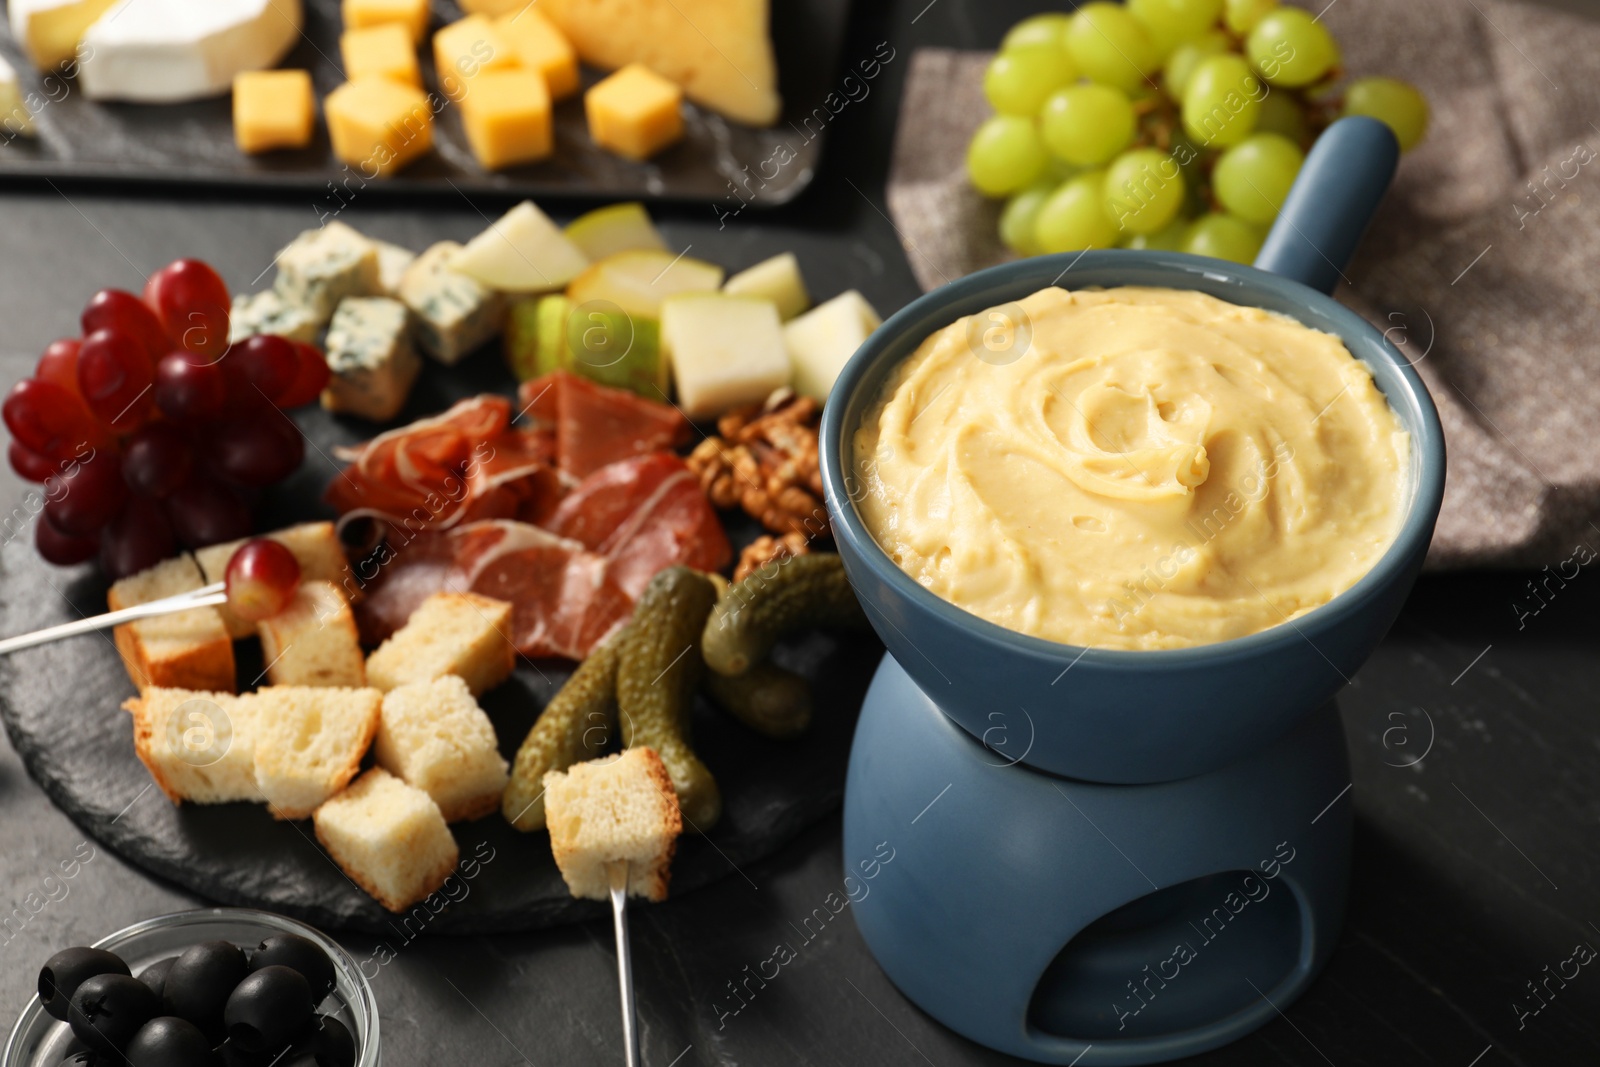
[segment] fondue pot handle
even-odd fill
[[[1333,292],[1392,179],[1399,156],[1399,146],[1391,130],[1379,120],[1354,115],[1331,124],[1313,145],[1253,266],[1295,280],[1326,294]]]

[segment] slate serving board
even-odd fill
[[[314,143],[306,149],[245,156],[233,144],[230,95],[190,103],[155,105],[86,100],[73,79],[39,73],[0,28],[0,52],[15,66],[24,91],[44,103],[36,115],[37,139],[0,137],[0,176],[199,184],[306,192],[319,212],[334,213],[353,197],[385,192],[468,197],[479,195],[729,202],[730,208],[779,205],[795,198],[809,183],[819,162],[824,124],[805,121],[833,89],[850,0],[772,0],[772,27],[784,112],[773,128],[757,129],[733,123],[693,104],[685,106],[686,138],[647,163],[633,163],[596,148],[588,137],[581,92],[558,103],[554,110],[555,151],[549,160],[496,172],[482,170],[468,148],[456,106],[446,106],[435,120],[434,149],[393,178],[368,181],[333,157],[320,115],[320,100],[345,80],[339,58],[340,0],[304,0],[304,36],[280,65],[311,71],[319,103],[319,125]],[[462,16],[452,0],[434,0],[432,29]],[[426,89],[439,90],[428,43],[420,51]],[[585,89],[604,74],[584,67]]]
[[[44,645],[0,659],[0,719],[29,772],[58,806],[90,835],[131,862],[209,900],[282,912],[324,928],[393,934],[395,919],[346,878],[314,840],[309,822],[275,822],[262,805],[175,806],[156,788],[133,750],[131,720],[119,705],[134,693],[107,632]],[[676,896],[728,876],[776,850],[840,804],[854,719],[883,648],[871,634],[817,634],[787,643],[774,658],[812,679],[816,711],[811,729],[798,740],[779,742],[762,738],[700,699],[693,720],[695,747],[717,777],[726,803],[722,819],[709,836],[684,835],[673,866],[672,893]],[[570,899],[551,856],[547,833],[519,834],[498,813],[453,827],[463,860],[477,858],[476,875],[453,888],[450,903],[426,919],[429,932],[457,934],[528,930],[603,916],[606,905]],[[0,549],[0,634],[19,633],[105,611],[105,581],[89,567],[54,569],[35,556],[25,508],[8,529],[22,529]],[[377,427],[357,420],[337,419],[314,407],[294,413],[310,445],[300,472],[262,498],[258,528],[333,516],[318,498],[334,469],[331,448],[369,438]],[[571,668],[562,661],[523,662],[509,681],[482,698],[508,760]],[[509,378],[495,344],[452,369],[429,363],[398,423],[441,409],[458,398],[487,390],[509,391]],[[242,689],[261,673],[259,646],[251,640],[235,643]],[[759,531],[741,517],[729,522],[734,544],[748,543]]]

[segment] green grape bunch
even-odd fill
[[[998,224],[1002,242],[1022,256],[1115,246],[1182,251],[1245,263],[1253,261],[1313,142],[1332,121],[1347,115],[1366,115],[1388,124],[1405,152],[1424,138],[1430,114],[1421,91],[1399,79],[1372,75],[1344,82],[1340,49],[1327,28],[1307,11],[1271,0],[1092,0],[1073,11],[1038,14],[1013,25],[984,73],[983,90],[995,113],[976,130],[968,146],[966,165],[970,183],[986,197],[1006,200]]]

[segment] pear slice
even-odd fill
[[[635,201],[609,205],[586,213],[567,225],[564,232],[586,255],[592,263],[619,252],[638,250],[665,251],[667,246],[643,205]]]
[[[632,250],[617,253],[593,264],[574,279],[565,293],[575,307],[593,302],[604,310],[616,309],[641,318],[658,319],[663,300],[680,292],[715,292],[723,281],[723,269],[711,263],[664,251]]]
[[[793,369],[793,384],[795,391],[825,402],[839,372],[866,339],[881,323],[881,318],[857,290],[848,290],[785,324],[783,328],[785,342]]]
[[[592,306],[578,311],[563,294],[554,294],[517,300],[509,310],[504,336],[505,356],[519,382],[534,379],[558,369],[566,369],[600,383],[629,390],[658,401],[667,395],[669,380],[668,365],[660,350],[658,321]]]
[[[493,289],[508,292],[536,293],[559,289],[583,272],[589,263],[585,254],[532,201],[523,201],[452,255],[447,264],[450,269],[473,278]]]
[[[723,291],[730,296],[745,296],[770,300],[775,304],[782,320],[788,321],[806,310],[811,302],[800,271],[797,259],[792,252],[785,252],[765,260],[730,277],[723,286]]]
[[[672,369],[681,408],[691,418],[715,417],[738,405],[761,401],[790,382],[791,370],[777,308],[771,301],[716,293],[682,293],[663,302],[660,334]]]

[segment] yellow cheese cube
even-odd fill
[[[493,21],[495,28],[514,52],[521,66],[537,71],[543,76],[552,100],[559,100],[577,91],[579,87],[579,72],[577,55],[572,45],[547,17],[531,6]]]
[[[399,23],[383,23],[370,27],[348,30],[340,36],[340,46],[347,80],[356,81],[368,77],[383,77],[420,88],[422,83],[414,44],[407,28]]]
[[[530,10],[538,0],[457,0],[461,9],[468,14],[481,14],[493,17],[512,15],[524,10]]]
[[[553,145],[550,98],[543,77],[535,70],[512,69],[482,72],[473,82],[461,104],[464,129],[473,152],[485,169],[495,169],[545,158],[551,153]]]
[[[433,43],[436,64],[441,90],[452,100],[459,101],[466,93],[468,85],[476,75],[484,71],[514,68],[519,65],[514,50],[500,35],[489,18],[482,15],[471,15],[444,27],[434,34]]]
[[[629,159],[644,160],[682,137],[684,126],[681,112],[682,90],[675,84],[639,64],[630,64],[593,86],[585,95],[585,107],[590,135],[597,144]]]
[[[279,148],[304,148],[312,141],[315,124],[315,102],[311,76],[308,71],[288,69],[244,72],[235,77],[233,91],[233,115],[235,139],[240,151],[251,154]]]
[[[343,0],[342,7],[343,21],[346,30],[362,29],[386,23],[399,23],[406,27],[415,45],[425,38],[429,22],[429,0]]]
[[[369,77],[342,85],[325,98],[324,108],[332,146],[336,157],[370,177],[389,176],[431,148],[433,110],[424,91],[384,78]]]

